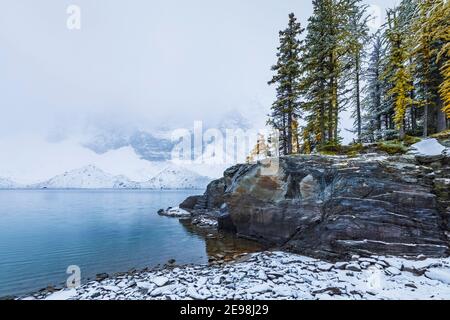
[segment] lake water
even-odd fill
[[[66,270],[69,265],[76,265],[80,267],[83,280],[95,278],[98,273],[113,273],[165,264],[169,259],[175,259],[177,264],[208,263],[208,257],[216,248],[246,251],[255,250],[252,245],[239,240],[213,237],[196,233],[173,218],[161,217],[156,214],[158,209],[176,205],[190,195],[202,193],[202,191],[89,190],[0,190],[0,296],[20,295],[36,291],[49,285],[63,285],[68,277]]]

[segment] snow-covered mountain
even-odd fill
[[[8,178],[4,178],[0,177],[0,189],[11,189],[18,188],[21,186],[10,179]]]
[[[204,189],[211,180],[210,178],[199,175],[193,172],[174,165],[169,165],[155,176],[144,182],[136,182],[123,175],[113,175],[104,171],[93,165],[89,165],[78,169],[69,171],[37,184],[28,185],[27,188],[48,189],[142,189]],[[7,179],[0,180],[0,189],[4,180],[4,189],[16,188],[18,186]]]
[[[85,189],[105,188],[106,189],[131,189],[140,188],[139,183],[130,180],[124,176],[114,176],[105,172],[93,165],[89,165],[82,168],[63,173],[52,178],[44,182],[29,186],[32,188],[64,189],[72,189],[76,188]]]
[[[148,181],[141,183],[142,188],[157,189],[205,189],[209,182],[211,182],[211,178],[206,177],[198,174],[189,170],[181,168],[174,166],[168,166]]]

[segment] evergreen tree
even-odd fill
[[[412,52],[414,64],[414,74],[417,80],[416,84],[418,96],[418,105],[423,108],[423,133],[424,137],[428,137],[428,132],[429,122],[428,118],[429,112],[434,106],[435,97],[436,93],[433,89],[433,70],[432,39],[432,30],[428,22],[428,13],[430,9],[431,1],[421,1],[419,8],[419,12],[418,16],[414,22],[413,31],[418,37],[416,46],[413,52]]]
[[[428,22],[429,28],[433,30],[432,34],[432,38],[436,47],[435,52],[437,53],[436,62],[438,65],[441,72],[441,82],[439,86],[440,99],[443,104],[442,109],[447,119],[447,122],[450,117],[450,3],[446,0],[433,0],[430,10]],[[438,119],[438,131],[446,129],[449,126],[443,118]]]
[[[450,86],[446,69],[448,66],[449,35],[450,29],[449,25],[450,13],[449,4],[442,0],[422,0],[418,2],[418,13],[414,21],[412,30],[416,36],[415,40],[417,43],[412,53],[412,58],[414,62],[414,74],[417,81],[416,87],[417,87],[419,105],[423,107],[423,133],[425,137],[429,134],[445,130],[448,125],[446,120],[449,116],[447,109],[446,94],[445,85]]]
[[[350,73],[349,77],[351,81],[350,85],[353,89],[351,93],[350,103],[354,109],[353,116],[356,119],[354,125],[358,142],[361,142],[362,138],[362,101],[361,97],[362,89],[363,67],[365,56],[365,45],[370,40],[369,33],[369,29],[367,23],[370,17],[366,14],[367,6],[363,6],[358,3],[361,1],[350,2],[348,13],[348,39],[349,57],[348,61],[349,65],[348,69]]]
[[[403,138],[406,134],[417,135],[423,131],[424,136],[448,129],[450,114],[450,5],[446,0],[402,0],[398,6],[388,11],[386,24],[374,35],[368,63],[366,59],[366,46],[371,40],[367,26],[366,6],[362,5],[360,0],[313,0],[313,13],[308,22],[304,47],[298,37],[303,30],[291,14],[289,28],[281,32],[278,62],[272,69],[277,73],[269,84],[277,84],[277,101],[273,104],[270,122],[280,133],[283,153],[302,152],[307,153],[339,142],[338,126],[340,111],[349,106],[353,108],[354,128],[358,141],[376,141],[382,139]],[[302,114],[302,127],[298,125]]]
[[[298,22],[294,14],[292,12],[289,16],[289,23],[287,29],[279,33],[280,43],[277,55],[278,59],[277,64],[272,67],[275,74],[270,82],[269,80],[269,85],[276,84],[277,99],[272,106],[272,111],[268,123],[280,132],[281,148],[284,155],[293,153],[294,134],[293,129],[293,121],[298,115],[300,104],[300,79],[302,71],[302,62],[301,57],[302,49],[302,41],[299,37],[304,30]]]
[[[338,133],[339,113],[344,105],[345,94],[348,90],[346,84],[345,71],[350,67],[346,60],[348,58],[351,30],[349,19],[352,10],[359,0],[313,0],[313,14],[309,19],[305,44],[306,51],[305,58],[305,76],[302,85],[306,99],[304,109],[307,113],[307,123],[301,132],[307,139],[312,149],[318,144],[323,145],[327,143],[337,143],[339,139]]]
[[[325,62],[328,58],[326,46],[323,40],[328,31],[326,10],[327,10],[326,1],[322,0],[313,0],[313,4],[314,10],[313,14],[309,19],[305,44],[304,69],[305,76],[301,84],[306,101],[303,105],[304,110],[307,114],[306,119],[307,124],[302,131],[303,140],[304,140],[306,152],[309,153],[316,143],[323,145],[327,142],[326,128],[330,119],[328,118],[327,105],[329,100],[327,90],[328,73],[325,67]]]
[[[391,84],[391,88],[387,93],[393,98],[394,116],[394,122],[397,128],[400,132],[400,138],[403,138],[405,131],[405,116],[407,108],[412,106],[412,101],[410,95],[412,88],[412,79],[407,60],[408,57],[405,37],[400,27],[399,19],[397,15],[397,10],[392,10],[388,12],[388,29],[386,34],[390,47],[388,58],[389,65],[393,71],[393,75],[388,80]]]
[[[382,60],[384,53],[382,38],[381,33],[377,32],[373,37],[372,46],[372,50],[370,54],[368,67],[366,71],[366,75],[367,85],[365,89],[366,96],[363,102],[365,114],[364,117],[364,140],[373,142],[382,138],[382,126],[383,108],[382,103],[383,89],[385,85],[381,77],[383,72]]]

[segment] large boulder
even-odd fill
[[[188,210],[193,210],[197,204],[203,197],[202,195],[197,195],[199,196],[191,196],[185,199],[179,206],[181,209]]]
[[[219,218],[219,226],[243,236],[301,253],[326,258],[340,258],[356,254],[378,254],[443,256],[449,254],[447,219],[441,203],[448,203],[448,192],[441,180],[434,181],[437,177],[432,168],[416,163],[414,156],[391,157],[367,156],[356,158],[316,156],[286,156],[279,160],[279,170],[267,172],[265,164],[240,165],[230,168],[219,182],[213,184],[205,194],[206,198],[212,196],[215,207],[225,208]],[[441,188],[437,194],[433,188],[437,185]],[[217,190],[223,187],[224,191],[222,195]]]
[[[207,189],[205,195],[206,205],[206,209],[215,209],[220,208],[220,207],[223,203],[223,197],[225,190],[225,180],[226,179],[222,178],[211,182],[207,187]]]
[[[416,158],[420,163],[427,164],[442,160],[446,157],[447,148],[440,143],[437,139],[433,138],[429,139],[425,139],[411,146],[411,153],[416,155]]]

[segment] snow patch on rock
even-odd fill
[[[444,146],[439,143],[437,139],[431,138],[433,139],[426,139],[412,145],[411,148],[412,152],[417,155],[426,156],[437,156],[443,154],[443,153],[446,149]]]

